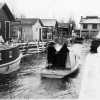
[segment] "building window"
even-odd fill
[[[0,60],[2,60],[1,53],[0,54]]]
[[[47,30],[47,28],[43,28],[42,31],[42,39],[47,39],[48,28]]]
[[[88,27],[88,25],[87,24],[83,24],[83,29],[87,29]]]
[[[9,58],[12,58],[12,51],[9,51]]]
[[[92,29],[97,29],[97,24],[93,24],[92,27]]]
[[[12,34],[13,38],[14,39],[18,39],[18,31],[14,30],[16,31],[13,31],[13,36]]]
[[[5,21],[5,39],[9,39],[10,37],[10,21]]]
[[[38,28],[36,28],[36,31],[38,31]]]
[[[0,23],[0,30],[1,28],[1,21]]]

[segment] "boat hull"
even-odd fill
[[[53,74],[43,74],[42,72],[41,77],[50,78],[62,78],[66,75]]]
[[[8,63],[7,63],[0,65],[0,74],[8,74],[14,71],[19,69],[19,65],[22,57],[22,53],[20,53],[19,57],[16,59]]]
[[[48,69],[44,68],[42,69],[40,75],[41,73],[41,77],[50,78],[63,78],[68,75],[72,73],[78,69],[80,63],[79,62],[79,61],[70,69],[61,70],[63,69],[59,70],[61,69],[56,70],[58,69]]]

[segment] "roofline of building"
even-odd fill
[[[0,9],[4,8],[2,9],[4,9],[8,16],[11,20],[15,20],[14,16],[10,10],[6,3],[1,3],[3,4],[1,8]]]
[[[100,24],[100,23],[87,23],[81,22],[78,24]]]

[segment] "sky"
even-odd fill
[[[22,14],[25,15],[26,18],[37,18],[46,19],[44,18],[48,19],[52,19],[54,18],[58,20],[56,21],[61,21],[68,22],[68,21],[70,17],[75,20],[76,23],[79,28],[79,23],[82,15],[83,17],[90,16],[96,16],[100,17],[100,0],[0,0],[2,2],[6,2],[11,11],[17,15],[18,16]]]

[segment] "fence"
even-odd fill
[[[25,42],[23,43],[19,43],[20,47],[20,51],[22,52],[23,56],[24,57],[28,55],[35,54],[33,53],[38,53],[46,51],[46,42]]]

